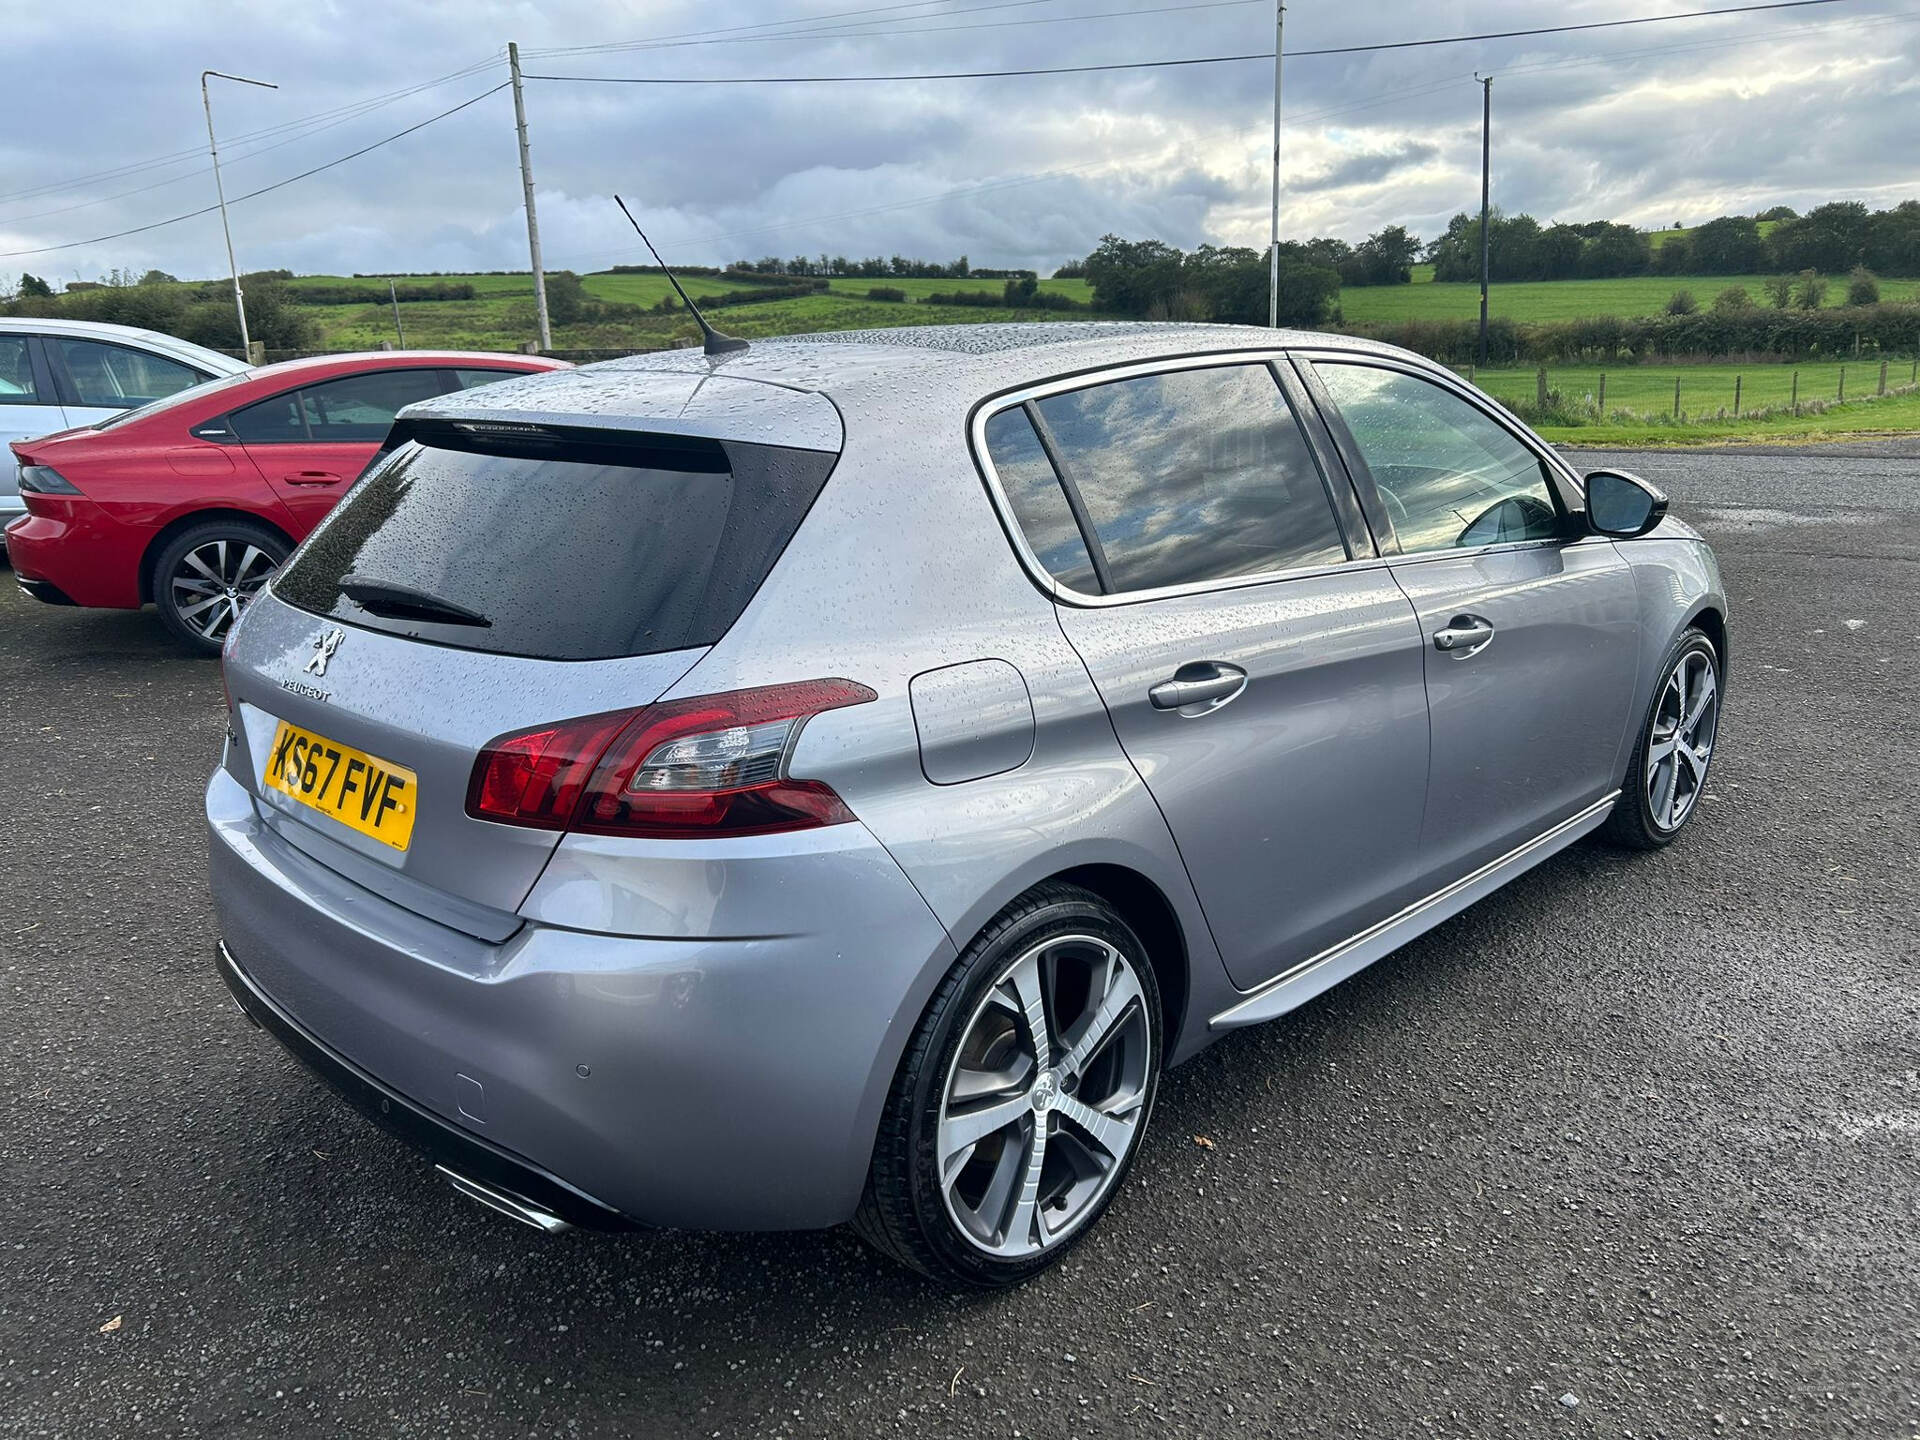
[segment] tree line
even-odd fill
[[[1008,278],[1029,272],[973,271],[965,254],[947,263],[900,256],[851,259],[843,255],[830,256],[823,252],[816,257],[799,256],[787,260],[769,256],[758,260],[738,260],[726,267],[729,271],[763,275],[782,275],[804,277],[890,278]]]
[[[1493,212],[1488,229],[1490,277],[1499,282],[1660,275],[1745,275],[1770,272],[1843,274],[1862,269],[1888,276],[1920,276],[1920,201],[1908,201],[1879,212],[1858,201],[1831,202],[1802,215],[1781,206],[1753,216],[1723,216],[1688,230],[1665,234],[1657,247],[1648,232],[1614,222],[1542,225],[1531,215]],[[1436,281],[1477,282],[1481,272],[1481,228],[1478,216],[1460,212],[1426,249]]]
[[[118,271],[104,283],[69,283],[64,294],[55,296],[51,285],[32,274],[24,275],[15,298],[0,305],[0,314],[79,319],[146,328],[238,355],[242,344],[229,281],[181,282],[156,269],[135,280]],[[320,328],[298,294],[284,283],[291,273],[283,270],[243,274],[250,337],[272,350],[305,350],[317,343]]]

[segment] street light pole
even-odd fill
[[[1280,258],[1279,243],[1280,167],[1283,29],[1285,8],[1284,0],[1276,0],[1276,41],[1275,58],[1270,246],[1270,277],[1269,320],[1270,328],[1278,328]]]
[[[1484,368],[1488,362],[1489,291],[1490,269],[1490,152],[1491,90],[1493,76],[1477,77],[1483,87],[1483,161],[1481,223],[1481,271],[1479,329],[1477,352],[1479,367]]]
[[[202,70],[200,80],[209,138],[209,147],[231,276],[243,354],[249,363],[252,359],[251,346],[244,305],[244,299],[235,257],[225,202],[207,82],[209,78],[221,78],[262,88],[279,88],[276,84],[211,70]]]

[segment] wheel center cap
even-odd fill
[[[1059,1083],[1056,1075],[1051,1071],[1043,1074],[1037,1079],[1030,1093],[1030,1101],[1036,1114],[1044,1114],[1051,1108],[1059,1094]]]

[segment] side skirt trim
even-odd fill
[[[1622,793],[1616,790],[1537,837],[1363,931],[1323,951],[1269,981],[1209,1020],[1209,1029],[1217,1031],[1261,1023],[1290,1011],[1456,914],[1602,825]]]

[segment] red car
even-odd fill
[[[564,368],[567,362],[507,354],[415,351],[328,356],[286,362],[215,380],[89,427],[13,443],[27,513],[6,527],[6,546],[20,588],[47,603],[134,609],[152,600],[169,629],[193,649],[214,654],[243,606],[353,483],[378,451],[399,408],[414,401],[522,374]]]

